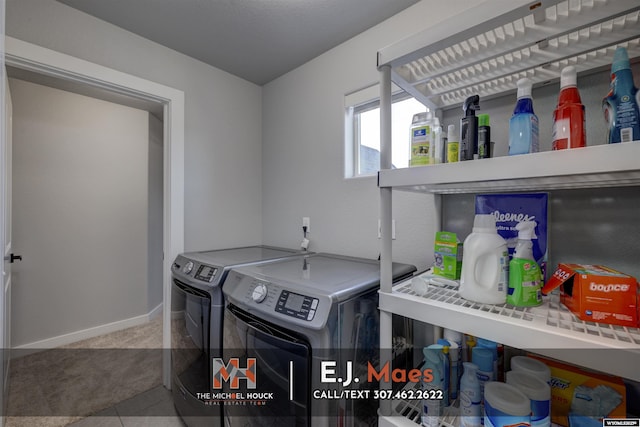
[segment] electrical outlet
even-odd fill
[[[395,240],[396,238],[396,221],[394,220],[392,220],[392,230],[391,232],[392,236],[392,240]],[[381,236],[381,221],[379,218],[378,223],[378,237],[380,240]]]
[[[303,217],[302,220],[302,226],[305,227],[306,225],[306,230],[308,234],[310,231],[310,217]]]

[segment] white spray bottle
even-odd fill
[[[478,366],[470,362],[463,362],[464,371],[460,383],[460,421],[461,427],[479,427],[481,424],[481,402],[482,398],[481,394],[480,383],[477,377]]]

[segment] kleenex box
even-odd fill
[[[442,231],[436,232],[434,249],[435,263],[433,269],[433,273],[449,279],[456,280],[460,279],[462,263],[462,244],[457,238],[456,233]]]

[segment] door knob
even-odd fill
[[[9,256],[5,256],[4,259],[5,260],[9,261],[9,263],[13,263],[17,260],[20,261],[22,260],[22,256],[11,253]]]

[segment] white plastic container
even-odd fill
[[[484,410],[485,408],[484,423],[485,427],[503,427],[512,426],[525,427],[530,426],[530,399],[523,393],[515,387],[509,384],[497,382],[489,382],[485,384],[484,397]]]
[[[464,362],[464,372],[461,378],[460,385],[460,423],[461,427],[480,427],[481,423],[481,405],[482,399],[480,387],[480,383],[477,377],[478,366],[470,362]]]
[[[550,427],[551,423],[551,388],[545,381],[531,374],[521,371],[509,371],[506,375],[506,380],[507,384],[511,384],[517,388],[530,399],[531,417],[531,427]]]
[[[490,304],[501,304],[506,303],[508,280],[508,274],[509,256],[506,241],[496,232],[495,219],[493,215],[479,215],[475,216],[472,233],[465,239],[463,247],[463,261],[459,292],[461,297],[471,301]]]
[[[549,367],[541,361],[525,356],[515,356],[510,359],[510,369],[513,371],[522,371],[531,374],[536,377],[541,379],[549,385],[551,380],[551,375]]]
[[[411,134],[410,155],[410,166],[419,166],[431,164],[431,159],[434,140],[433,136],[434,120],[432,112],[423,112],[414,115],[412,121],[410,133]]]
[[[446,371],[445,361],[446,357],[442,350],[442,345],[432,345],[423,348],[424,364],[424,369],[431,369],[433,378],[431,382],[427,383],[423,383],[423,388],[427,393],[440,391],[444,394],[448,394],[448,390],[445,390],[445,376],[449,375]],[[444,415],[445,399],[426,399],[422,401],[422,413],[421,422],[423,427],[440,427],[440,417]]]

